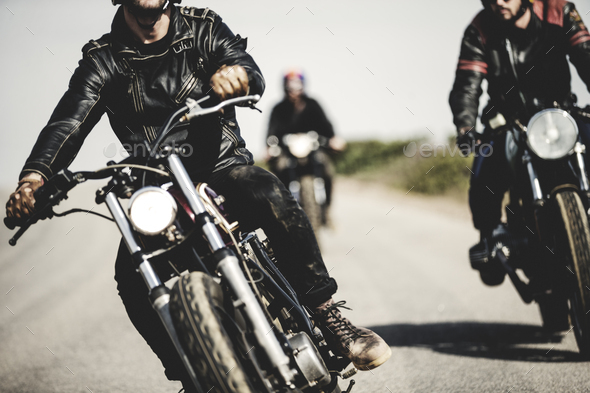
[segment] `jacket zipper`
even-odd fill
[[[523,104],[526,109],[527,107],[527,102],[520,88],[520,83],[517,72],[516,67],[516,58],[514,50],[512,44],[507,37],[505,41],[506,50],[507,50],[510,63],[516,82],[517,87],[519,95]]]
[[[196,67],[196,71],[191,74],[191,75],[183,85],[175,98],[175,102],[178,104],[181,104],[195,87],[198,80],[197,73],[204,71],[204,61],[202,57],[199,57],[197,61]]]
[[[143,114],[144,112],[143,104],[141,100],[139,81],[137,75],[134,71],[131,75],[131,79],[132,79],[130,88],[135,110],[137,114]],[[155,138],[153,129],[150,129],[151,127],[142,126],[143,130],[144,130],[144,134],[148,142],[152,142]]]
[[[179,92],[175,98],[175,102],[178,104],[182,103],[187,96],[188,96],[195,86],[197,82],[198,78],[196,77],[195,73],[193,73],[182,86]]]

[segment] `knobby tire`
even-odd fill
[[[556,201],[567,238],[568,268],[575,274],[575,285],[572,289],[570,309],[573,327],[580,352],[584,357],[590,357],[590,231],[586,212],[578,194],[572,191],[566,191],[556,194]]]
[[[321,206],[317,203],[315,198],[314,183],[314,177],[310,175],[305,175],[307,176],[302,176],[300,180],[301,188],[300,192],[301,196],[301,202],[303,209],[308,217],[314,231],[318,231],[322,225],[322,215]]]
[[[173,288],[170,304],[171,313],[181,343],[203,389],[209,393],[255,393],[250,386],[248,378],[242,368],[229,337],[223,326],[219,313],[216,309],[223,307],[223,290],[209,275],[199,272],[194,272],[180,278]]]

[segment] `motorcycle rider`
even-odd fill
[[[271,171],[288,187],[290,179],[287,156],[282,152],[276,156],[272,152],[273,146],[284,147],[283,137],[288,134],[306,133],[314,130],[320,137],[326,140],[325,146],[334,151],[342,151],[346,145],[345,141],[335,135],[332,125],[319,103],[305,93],[305,78],[303,72],[296,70],[290,70],[283,76],[283,86],[285,95],[282,101],[275,105],[271,113],[267,135],[267,143],[270,147],[269,151],[270,159],[268,160]],[[326,194],[326,202],[327,210],[325,219],[329,223],[328,212],[332,197],[334,167],[328,155],[321,149],[316,151],[316,158],[320,165],[320,176],[324,179]]]
[[[484,135],[490,132],[490,121],[493,125],[500,114],[506,119],[521,117],[527,119],[539,110],[556,105],[566,109],[575,103],[569,82],[571,77],[567,60],[567,55],[586,85],[590,88],[590,35],[573,3],[562,0],[481,0],[484,8],[467,27],[462,42],[455,80],[449,100],[457,130],[457,144],[465,156],[469,153],[481,136],[475,131],[479,101],[482,91],[482,80],[487,79],[489,102],[482,112],[482,122],[485,126]],[[469,194],[469,202],[475,228],[480,231],[480,242],[470,249],[470,255],[488,255],[492,231],[500,224],[502,199],[509,186],[510,175],[505,153],[503,136],[492,138],[489,149],[482,146],[481,151],[475,152]],[[504,280],[504,271],[492,265],[477,266],[484,282],[489,285],[498,285]],[[578,121],[583,142],[589,147],[590,129],[589,124]]]
[[[177,6],[166,0],[113,0],[114,5],[121,4],[115,15],[110,32],[84,46],[82,58],[70,81],[69,87],[55,109],[47,125],[41,132],[22,170],[17,188],[6,204],[7,217],[23,220],[35,211],[34,191],[52,176],[72,162],[86,137],[105,112],[108,116],[113,130],[124,145],[137,146],[154,140],[159,125],[189,97],[198,99],[211,93],[219,100],[250,94],[262,94],[265,84],[258,67],[246,50],[246,40],[234,34],[212,10]],[[210,115],[189,126],[182,142],[192,145],[193,154],[182,159],[194,182],[206,182],[228,199],[224,208],[246,228],[262,227],[271,241],[281,268],[306,306],[313,312],[334,352],[349,358],[360,370],[378,367],[390,357],[391,349],[379,336],[367,329],[356,327],[341,315],[332,297],[337,288],[335,280],[329,276],[307,217],[283,185],[270,173],[253,165],[252,155],[246,148],[236,121],[235,108],[225,108],[224,113]],[[145,284],[135,270],[126,247],[121,243],[115,266],[118,289],[131,321],[162,361],[169,379],[182,381],[187,391],[192,390],[190,380],[173,346],[149,301]]]

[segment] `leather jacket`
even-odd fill
[[[43,128],[21,173],[21,177],[27,172],[37,172],[46,179],[72,162],[86,137],[105,112],[108,116],[111,126],[127,150],[145,149],[145,141],[152,142],[167,116],[180,107],[188,97],[198,99],[210,92],[209,79],[223,65],[239,65],[245,68],[249,78],[249,94],[263,94],[264,80],[257,65],[246,51],[246,40],[233,33],[212,10],[187,7],[172,7],[170,26],[166,37],[155,43],[146,45],[135,42],[124,20],[123,7],[120,7],[114,18],[110,32],[84,46],[82,58],[70,81],[68,89],[56,107],[47,125]],[[183,159],[190,174],[209,173],[236,164],[253,164],[253,158],[240,134],[234,108],[226,108],[224,114],[214,114],[203,117],[176,133],[176,137],[192,147],[191,154]]]
[[[526,122],[536,111],[557,102],[561,107],[571,102],[571,76],[566,55],[576,68],[582,80],[590,89],[590,36],[573,3],[561,0],[538,0],[534,2],[530,23],[525,30],[501,22],[488,10],[481,11],[466,29],[463,39],[454,83],[449,100],[457,129],[475,126],[478,113],[479,99],[482,93],[482,80],[487,78],[489,101],[482,113],[482,120],[484,124],[498,113],[502,113],[506,119],[517,117]]]
[[[287,134],[303,133],[311,131],[316,131],[319,135],[329,139],[335,136],[332,124],[328,119],[319,103],[306,95],[302,95],[302,99],[305,103],[305,107],[300,113],[296,113],[293,104],[286,98],[276,105],[271,112],[267,136],[276,136],[279,140],[279,144],[283,145],[282,137]]]

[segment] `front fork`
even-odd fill
[[[108,193],[105,198],[105,202],[115,221],[122,234],[123,240],[132,256],[140,274],[148,287],[150,300],[154,309],[160,318],[178,353],[198,393],[205,393],[197,379],[196,375],[192,366],[181,345],[170,314],[169,306],[170,296],[168,288],[162,283],[149,261],[144,255],[141,248],[135,238],[134,233],[117,197],[114,193]]]
[[[532,162],[532,158],[530,154],[527,149],[525,149],[522,158],[523,162],[526,166],[528,174],[533,195],[533,198],[535,207],[540,207],[544,205],[544,200],[542,191],[536,170],[533,166]]]
[[[579,186],[584,195],[589,196],[590,190],[590,186],[585,166],[584,155],[586,151],[585,145],[580,142],[577,142],[574,148],[575,162],[577,165],[577,169],[579,173],[576,174],[579,180]],[[543,196],[537,174],[532,164],[530,153],[525,149],[523,156],[523,163],[526,165],[534,200],[536,205],[543,205]]]
[[[217,269],[232,291],[236,301],[234,306],[242,308],[245,315],[251,325],[258,344],[266,354],[272,366],[277,370],[288,387],[294,388],[295,375],[290,366],[290,358],[285,354],[284,350],[274,334],[269,334],[273,329],[267,319],[261,307],[253,293],[239,265],[238,259],[230,249],[226,247],[211,217],[207,212],[202,200],[196,195],[194,186],[180,159],[177,155],[173,154],[167,158],[170,168],[191,208],[196,215],[195,221],[203,227],[203,232],[208,240],[217,261]]]
[[[579,183],[580,196],[582,197],[583,203],[587,211],[586,213],[590,215],[590,184],[586,170],[584,157],[586,150],[585,145],[579,141],[575,145],[573,151],[573,156],[570,160],[570,166],[578,179]],[[523,162],[526,166],[534,201],[533,203],[535,208],[535,218],[537,222],[539,226],[539,219],[537,215],[539,208],[543,207],[545,203],[538,176],[532,162],[531,156],[528,150],[525,148],[522,158]]]
[[[240,268],[238,259],[230,249],[226,247],[211,217],[207,212],[202,200],[198,197],[194,186],[179,157],[175,154],[171,154],[168,158],[168,164],[186,199],[195,215],[195,222],[202,227],[203,233],[207,239],[218,262],[217,269],[232,291],[236,301],[235,307],[241,307],[252,328],[258,344],[267,356],[271,364],[279,373],[286,385],[290,388],[294,388],[295,373],[290,366],[290,358],[285,354],[284,350],[274,334],[270,334],[272,328],[251,289]],[[150,291],[150,298],[154,307],[173,342],[198,392],[205,393],[199,383],[195,373],[180,343],[170,315],[169,306],[170,297],[169,291],[159,278],[148,259],[135,239],[134,232],[125,213],[122,208],[117,197],[114,193],[108,193],[105,197],[105,202],[122,234],[125,243],[137,266],[140,273]]]
[[[580,142],[577,142],[574,148],[574,153],[576,157],[576,162],[578,166],[579,172],[580,188],[583,193],[588,197],[590,192],[590,187],[588,178],[585,166],[584,156],[586,152],[586,148],[584,144]]]

